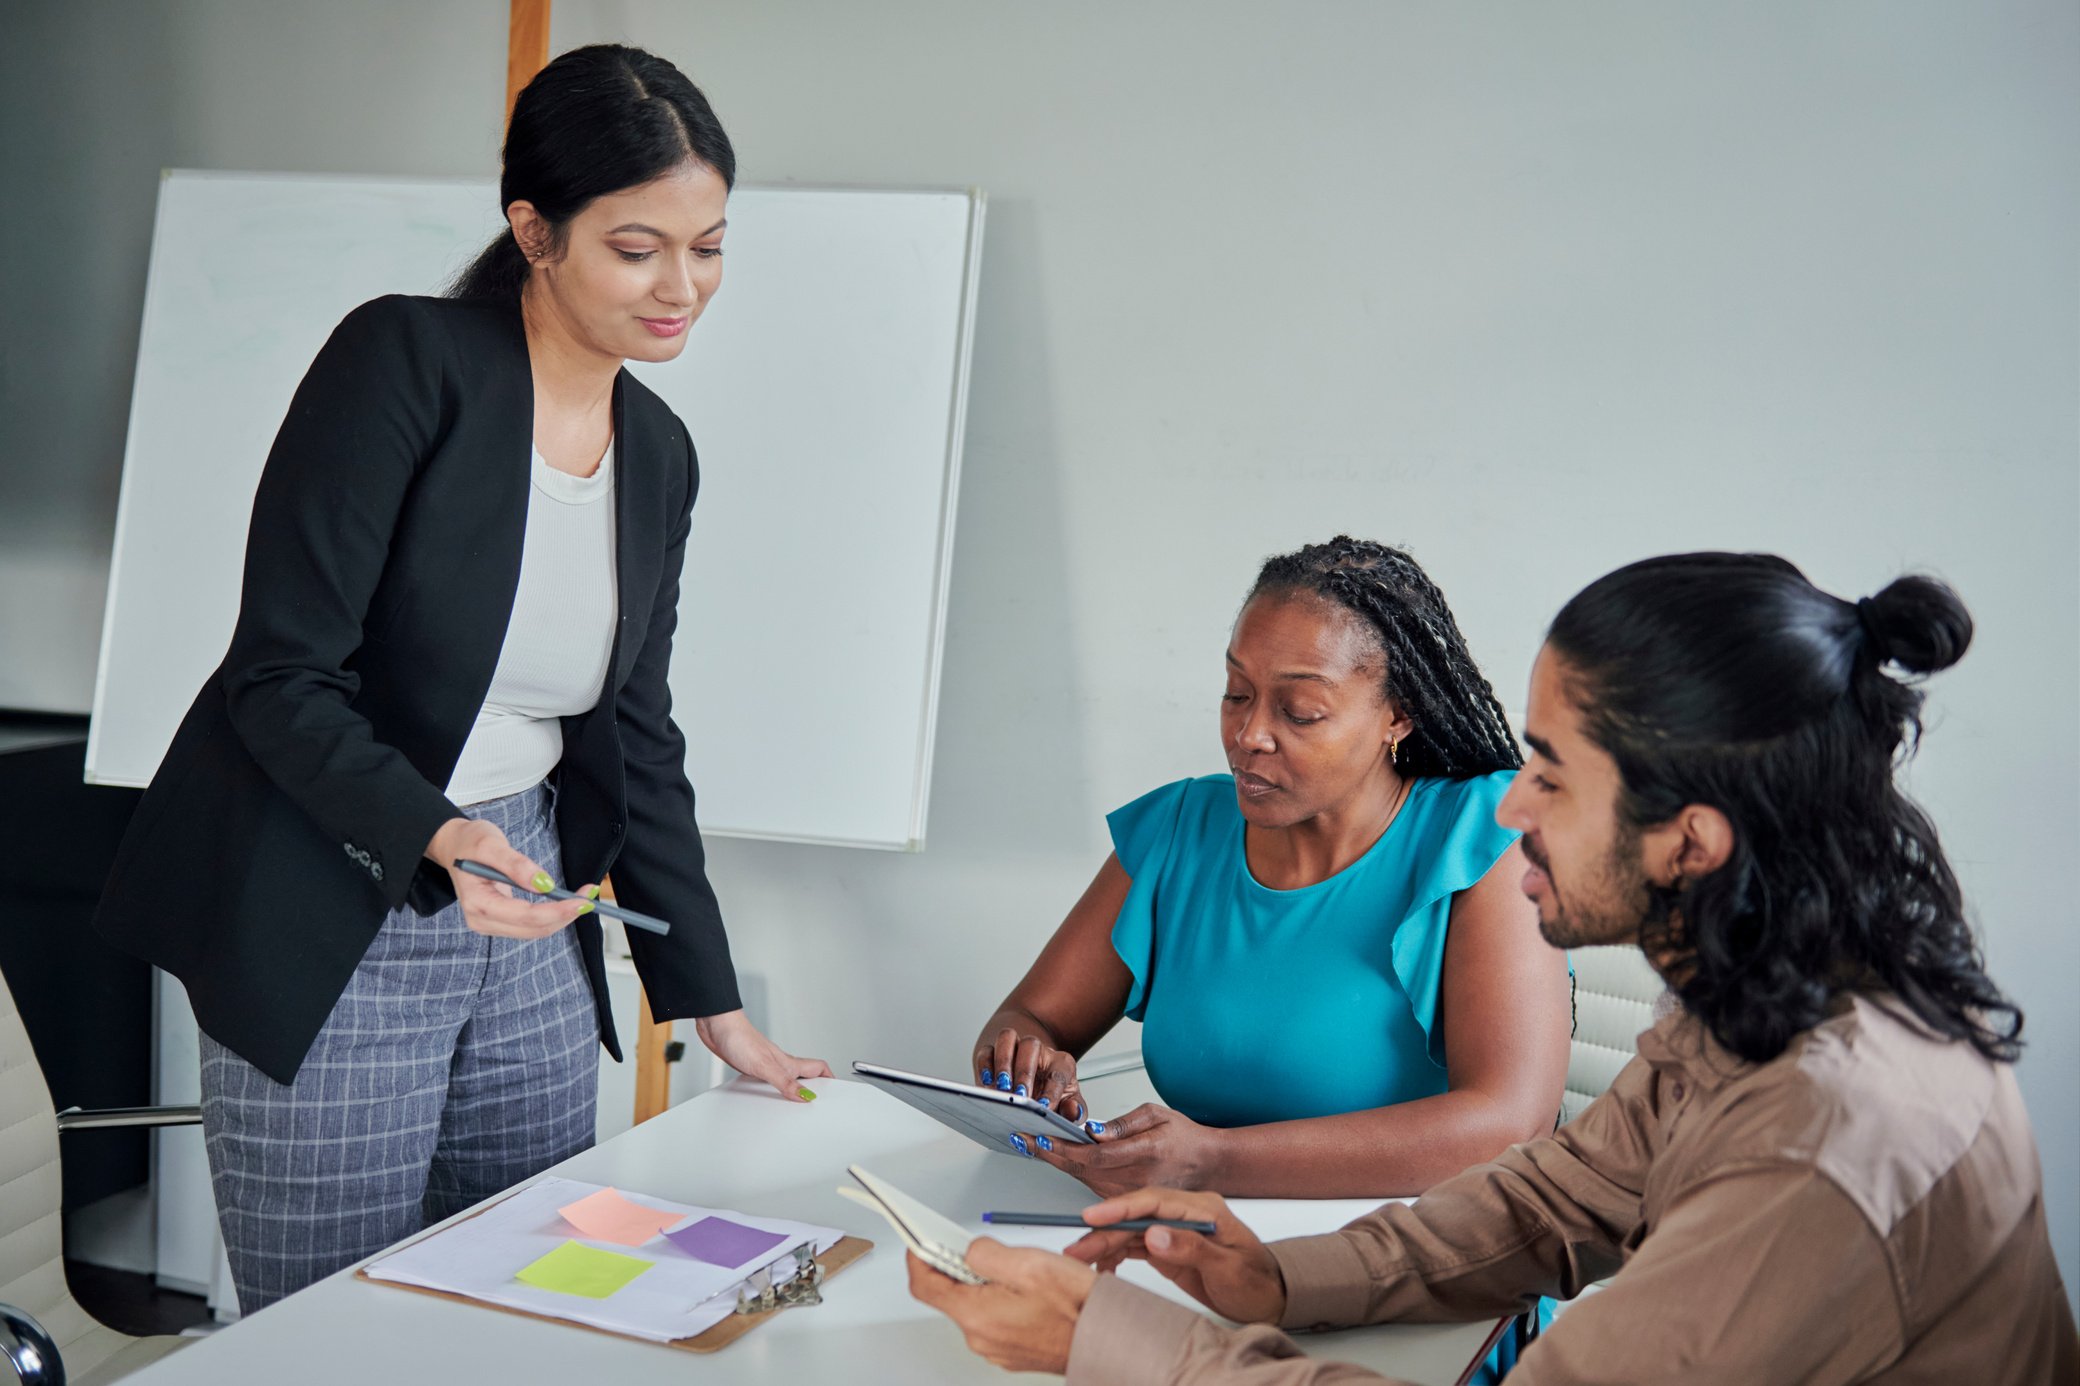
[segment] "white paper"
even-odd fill
[[[908,1248],[929,1265],[956,1280],[974,1284],[989,1283],[965,1262],[965,1252],[975,1238],[972,1233],[917,1199],[856,1165],[848,1167],[848,1171],[865,1189],[839,1186],[837,1193],[880,1214],[895,1229]]]
[[[781,1235],[784,1241],[735,1267],[716,1267],[686,1254],[661,1234],[637,1247],[585,1238],[560,1216],[558,1209],[599,1191],[602,1186],[552,1177],[516,1192],[477,1215],[398,1250],[365,1268],[368,1276],[467,1296],[487,1303],[557,1317],[648,1340],[667,1342],[696,1335],[734,1313],[736,1291],[752,1273],[774,1266],[776,1281],[792,1273],[794,1248],[811,1242],[819,1255],[843,1237],[839,1229],[677,1203],[622,1191],[633,1203],[682,1215],[682,1223],[712,1216]],[[514,1278],[519,1271],[568,1240],[654,1264],[605,1300],[568,1295],[526,1284]]]

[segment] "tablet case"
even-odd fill
[[[1014,1133],[1043,1134],[1067,1144],[1094,1144],[1093,1138],[1079,1126],[1029,1099],[996,1090],[932,1079],[933,1083],[947,1083],[947,1087],[925,1086],[905,1079],[924,1077],[855,1060],[853,1067],[855,1076],[892,1095],[998,1154],[1017,1154],[1009,1139]]]

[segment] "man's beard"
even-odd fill
[[[1528,838],[1523,844],[1526,857],[1545,874],[1553,898],[1554,916],[1550,921],[1541,915],[1539,929],[1547,944],[1563,949],[1605,945],[1637,945],[1646,924],[1665,921],[1671,904],[1670,893],[1655,888],[1640,865],[1640,830],[1621,820],[1613,844],[1588,880],[1579,884],[1571,883],[1565,895],[1544,853]]]

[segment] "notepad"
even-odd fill
[[[908,1248],[928,1265],[955,1280],[970,1284],[984,1284],[989,1282],[966,1263],[965,1254],[975,1235],[920,1201],[855,1165],[847,1170],[862,1188],[839,1187],[837,1193],[880,1214],[893,1226]]]
[[[682,1214],[669,1210],[661,1210],[633,1202],[616,1189],[602,1188],[596,1192],[559,1209],[559,1215],[585,1238],[611,1242],[630,1247],[639,1246],[655,1237],[665,1228],[681,1220]]]
[[[568,1241],[520,1270],[515,1278],[525,1283],[558,1293],[601,1300],[613,1295],[636,1277],[653,1268],[653,1262],[587,1246],[576,1241]]]
[[[713,1265],[731,1267],[743,1265],[784,1242],[784,1234],[745,1226],[721,1217],[711,1216],[665,1233],[667,1240],[690,1256]]]

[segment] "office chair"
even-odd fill
[[[1637,1036],[1652,1026],[1663,1012],[1666,985],[1636,946],[1578,948],[1569,952],[1576,979],[1575,1026],[1562,1102],[1561,1122],[1570,1121],[1606,1090],[1624,1066],[1637,1056]]]
[[[187,1340],[171,1336],[135,1338],[99,1323],[75,1302],[67,1284],[63,1264],[59,1133],[109,1127],[196,1124],[201,1118],[197,1106],[55,1112],[44,1077],[10,991],[0,978],[0,1357],[11,1363],[23,1386],[104,1386],[160,1358]]]

